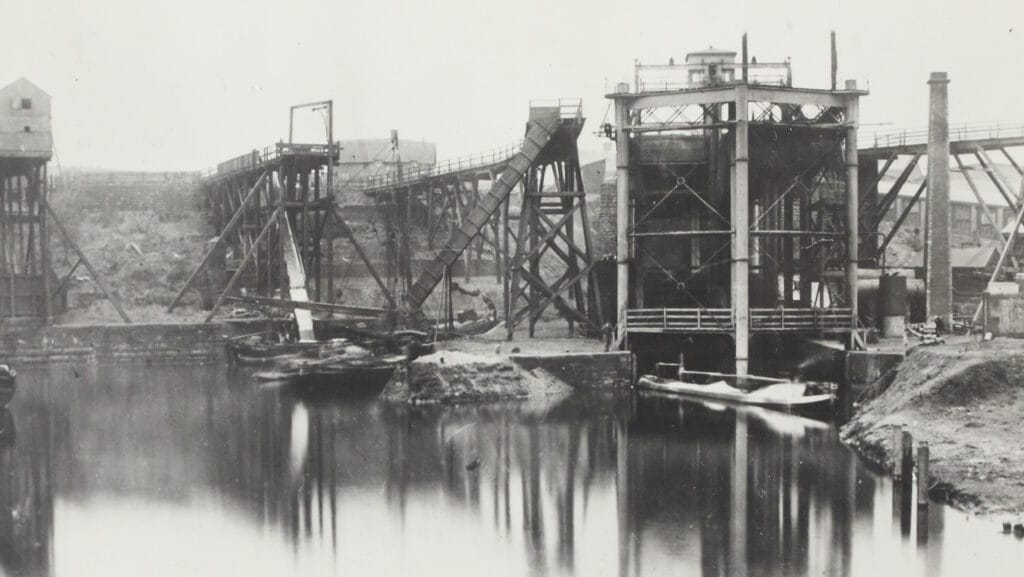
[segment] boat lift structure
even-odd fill
[[[844,88],[814,89],[792,87],[789,62],[754,64],[748,59],[744,35],[742,59],[736,61],[736,52],[712,50],[689,54],[686,63],[651,66],[637,64],[635,87],[622,84],[607,97],[615,104],[615,125],[605,130],[616,142],[617,192],[618,338],[645,341],[665,334],[707,340],[717,335],[732,336],[736,374],[747,374],[751,334],[760,333],[804,335],[839,334],[857,342],[858,217],[858,101],[866,93],[850,81]],[[657,81],[644,81],[648,74],[657,74]]]

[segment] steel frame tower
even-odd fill
[[[845,89],[812,89],[791,87],[789,63],[747,64],[744,41],[744,60],[734,63],[727,60],[652,67],[663,77],[677,72],[680,83],[642,81],[649,69],[638,64],[636,91],[623,84],[607,96],[615,105],[615,126],[607,128],[617,144],[617,333],[622,342],[633,335],[684,335],[697,340],[712,335],[732,336],[736,374],[747,374],[751,334],[839,334],[857,341],[858,209],[857,123],[859,98],[867,93],[848,80]]]

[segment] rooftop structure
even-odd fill
[[[687,53],[685,63],[677,64],[673,58],[666,64],[642,64],[638,60],[635,64],[633,89],[637,92],[651,92],[701,88],[733,83],[741,76],[746,83],[782,86],[791,86],[792,82],[790,64],[788,60],[783,62],[736,62],[737,52],[710,47],[705,50]]]

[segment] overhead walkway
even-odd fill
[[[440,227],[448,222],[449,237],[408,288],[405,301],[410,310],[419,313],[435,288],[451,275],[452,267],[477,240],[490,244],[496,259],[504,258],[504,266],[499,266],[499,277],[506,274],[504,295],[507,327],[511,328],[528,317],[532,326],[546,306],[553,306],[569,321],[597,330],[597,301],[591,294],[584,298],[582,286],[586,283],[588,292],[596,289],[586,224],[585,203],[576,142],[584,122],[579,100],[532,104],[524,138],[516,150],[507,149],[433,167],[364,181],[363,192],[395,207],[395,215],[422,213],[427,217],[418,223],[428,228],[428,245]],[[514,232],[502,213],[517,186],[523,185],[524,213],[532,216]],[[560,279],[544,279],[539,273],[541,259],[545,254],[557,256],[556,268],[565,267]],[[576,247],[572,223],[579,212],[586,248]],[[488,173],[489,187],[481,189],[478,175]],[[541,197],[557,197],[543,205],[534,206]],[[527,303],[523,310],[512,311],[518,301]],[[506,239],[503,248],[498,237],[504,235]],[[484,233],[487,229],[494,233],[489,239]],[[395,230],[399,237],[409,231]]]

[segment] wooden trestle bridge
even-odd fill
[[[552,305],[566,320],[571,333],[578,325],[593,334],[600,331],[602,320],[577,143],[584,121],[579,100],[532,105],[522,144],[487,156],[439,165],[428,170],[403,171],[399,165],[395,174],[356,183],[384,217],[387,233],[384,243],[386,272],[382,276],[336,205],[333,191],[326,184],[328,167],[338,160],[338,144],[281,144],[224,161],[203,180],[207,209],[217,235],[168,310],[172,310],[190,288],[214,288],[209,321],[225,301],[233,300],[295,309],[301,334],[310,309],[352,316],[380,316],[407,326],[427,325],[426,300],[440,283],[443,287],[442,301],[450,311],[453,264],[474,249],[480,257],[487,248],[494,257],[495,274],[502,282],[507,337],[511,339],[517,326],[527,320],[531,337],[542,313]],[[358,307],[334,304],[334,237],[347,239],[383,294],[386,308]],[[420,271],[415,271],[410,236],[422,231],[428,248],[441,247]],[[519,211],[510,209],[518,199]]]

